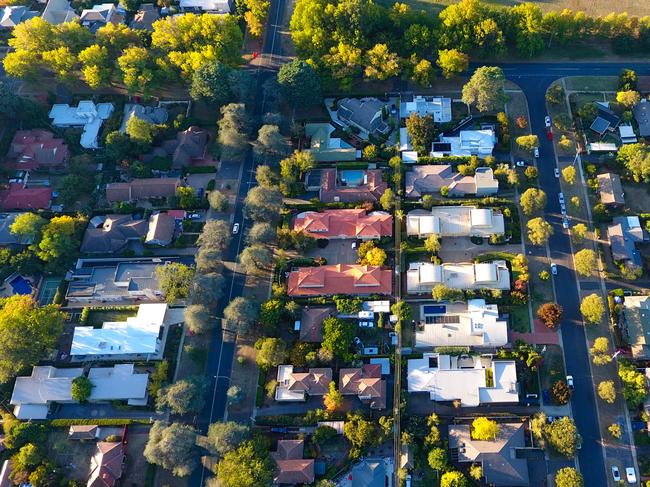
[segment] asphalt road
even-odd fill
[[[614,459],[623,468],[634,465],[630,445],[616,446],[603,445],[599,429],[593,382],[591,375],[587,343],[579,309],[579,298],[576,275],[573,268],[569,236],[562,224],[558,194],[561,190],[559,180],[554,176],[555,160],[553,143],[547,139],[544,119],[546,115],[545,94],[548,87],[556,79],[568,76],[607,76],[618,75],[623,68],[632,68],[640,75],[650,75],[650,64],[646,63],[558,63],[499,64],[508,79],[518,84],[526,95],[531,119],[531,131],[538,136],[540,143],[540,157],[537,162],[540,186],[549,196],[544,218],[552,224],[554,233],[549,242],[551,261],[557,264],[558,274],[554,278],[557,302],[564,307],[564,317],[561,327],[567,373],[574,376],[575,386],[571,402],[575,422],[583,439],[578,458],[586,486],[606,486],[611,476],[603,458],[604,448],[608,459]],[[532,254],[545,256],[547,250],[543,247],[527,246]]]

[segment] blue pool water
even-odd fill
[[[32,292],[32,287],[29,281],[28,281],[21,276],[18,276],[10,281],[10,286],[12,287],[14,294],[25,295],[30,295]]]
[[[442,305],[426,305],[422,308],[424,309],[424,314],[445,314],[446,310],[446,306]]]
[[[364,170],[348,169],[350,170],[343,170],[339,172],[339,179],[343,182],[348,186],[358,186],[363,184],[364,180]]]

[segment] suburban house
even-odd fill
[[[512,360],[493,360],[488,357],[469,355],[448,355],[436,353],[425,353],[422,358],[408,360],[408,393],[428,393],[432,401],[442,402],[459,400],[462,407],[476,407],[480,405],[507,403],[517,403],[519,399],[516,368],[516,362]]]
[[[345,202],[345,203],[366,201],[377,202],[389,186],[383,179],[381,169],[365,170],[345,170],[337,171],[337,169],[330,168],[321,170],[320,201],[329,203],[334,202]]]
[[[510,290],[510,274],[505,261],[498,260],[493,262],[475,263],[452,263],[436,264],[424,262],[411,263],[407,271],[407,292],[411,294],[429,294],[435,286],[441,284],[449,288],[466,290],[473,289],[487,289]]]
[[[620,323],[631,349],[634,359],[639,360],[646,360],[650,359],[650,296],[626,296],[624,299],[623,310]]]
[[[26,6],[18,5],[8,6],[0,9],[0,28],[7,29],[12,29],[19,24],[39,15],[39,12],[30,10]]]
[[[119,259],[112,260],[104,259],[78,259],[75,268],[71,271],[66,299],[72,307],[82,304],[131,304],[135,302],[161,301],[162,295],[155,269],[177,260],[172,258],[155,258]]]
[[[499,423],[499,433],[495,439],[490,441],[482,441],[473,439],[471,433],[471,426],[467,424],[457,424],[448,426],[449,446],[452,462],[480,464],[482,468],[482,479],[485,484],[497,487],[528,487],[530,483],[529,478],[527,456],[524,451],[528,449],[526,443],[526,437],[527,433],[523,423]]]
[[[380,487],[393,486],[392,482],[394,470],[393,457],[380,458],[372,457],[362,459],[351,468],[348,474],[344,475],[338,485],[338,487]]]
[[[415,330],[415,347],[424,348],[455,346],[492,349],[504,346],[508,343],[508,322],[500,318],[497,304],[486,304],[485,299],[471,299],[466,303],[452,303],[448,304],[432,303],[423,303],[413,307],[416,321]]]
[[[107,215],[105,216],[96,216],[91,219],[84,235],[80,249],[82,253],[114,253],[123,251],[127,246],[130,241],[139,241],[145,237],[148,225],[147,221],[142,219],[136,220],[130,215]]]
[[[621,140],[622,144],[632,144],[637,142],[637,138],[632,126],[628,124],[624,125],[619,125],[618,129],[619,133],[619,136]]]
[[[361,295],[368,295],[372,294],[389,295],[392,291],[392,271],[388,268],[374,266],[337,264],[339,265],[327,265],[316,267],[308,267],[298,268],[290,272],[287,280],[288,296],[326,296],[338,294]]]
[[[319,239],[354,239],[369,240],[393,236],[393,218],[389,213],[381,211],[368,213],[363,209],[332,209],[320,212],[310,211],[298,214],[293,221],[293,230],[304,232],[311,237]]]
[[[91,326],[76,326],[74,330],[70,352],[71,359],[84,361],[99,360],[126,360],[135,359],[156,360],[161,359],[166,327],[183,322],[182,310],[168,308],[168,304],[162,303],[140,304],[136,315],[121,322],[104,322],[101,328],[95,328]]]
[[[13,164],[16,170],[63,170],[67,165],[69,158],[69,150],[63,139],[55,138],[53,133],[42,129],[35,129],[31,130],[20,130],[16,132],[12,140],[7,156],[9,162]]]
[[[457,136],[440,136],[438,141],[432,143],[432,147],[431,156],[440,158],[449,156],[462,157],[476,156],[484,158],[491,155],[497,140],[495,132],[493,128],[483,128],[478,130],[461,130]]]
[[[79,17],[75,11],[71,6],[71,2],[68,0],[48,0],[42,15],[42,18],[52,25],[58,25],[64,23],[73,21]]]
[[[88,28],[91,32],[96,33],[98,29],[110,23],[116,25],[124,22],[125,13],[123,9],[112,3],[105,3],[103,4],[95,5],[90,9],[83,9],[80,17],[80,21],[82,25]]]
[[[14,414],[18,419],[27,420],[47,419],[50,405],[54,403],[75,403],[72,397],[72,383],[75,378],[85,375],[84,368],[58,368],[51,366],[34,366],[31,376],[17,377],[10,402],[14,407]],[[95,402],[125,401],[130,405],[147,405],[147,395],[148,373],[137,373],[134,369],[134,364],[119,364],[112,367],[101,367],[89,368],[88,377],[94,386],[88,401]]]
[[[327,307],[319,307],[303,306],[301,314],[301,319],[296,322],[296,328],[298,328],[300,332],[300,341],[314,343],[320,343],[323,339],[323,321],[327,318],[336,316],[337,312],[336,308],[331,306]]]
[[[20,237],[11,232],[11,226],[15,221],[17,217],[24,214],[24,213],[0,213],[0,246],[5,247],[16,247],[28,245],[33,242],[33,238],[28,236]]]
[[[71,425],[68,432],[68,439],[75,441],[82,441],[95,440],[99,438],[101,434],[101,428],[97,425]]]
[[[468,195],[485,196],[497,194],[499,187],[499,183],[490,167],[480,167],[476,169],[474,176],[463,176],[459,173],[454,171],[452,165],[416,165],[405,172],[405,182],[406,198],[419,198],[426,194],[440,193],[442,187],[447,187],[449,197],[462,197]]]
[[[160,15],[158,10],[153,3],[142,3],[138,10],[134,15],[133,19],[130,24],[130,28],[136,30],[144,30],[152,32],[153,30],[153,23],[159,19]]]
[[[332,368],[312,368],[305,372],[294,372],[293,365],[279,365],[277,373],[277,385],[275,395],[275,401],[305,401],[308,396],[323,396],[329,391],[329,385],[332,380]]]
[[[314,459],[304,459],[304,440],[299,439],[293,440],[278,440],[276,452],[271,452],[271,456],[276,464],[276,470],[273,482],[274,485],[288,484],[289,485],[303,485],[312,484],[315,479]]]
[[[178,133],[176,139],[165,141],[162,147],[172,159],[172,167],[175,169],[181,169],[185,166],[189,166],[193,160],[201,160],[206,158],[206,152],[209,139],[209,135],[206,130],[197,126],[190,126],[189,128]]]
[[[436,235],[440,237],[489,237],[493,235],[503,235],[505,231],[505,224],[503,214],[493,209],[467,206],[437,206],[428,211],[424,210],[414,210],[408,213],[406,221],[407,232],[408,236],[417,236],[422,239],[432,235]]]
[[[344,368],[339,371],[339,392],[343,395],[353,395],[358,397],[361,402],[368,405],[372,409],[377,409],[381,410],[386,408],[386,380],[382,378],[382,368],[380,364],[366,364],[359,368]]]
[[[115,486],[123,473],[124,463],[126,458],[124,444],[121,440],[117,442],[97,442],[95,449],[95,453],[91,459],[87,487],[102,487]]]
[[[358,129],[366,137],[370,135],[377,136],[388,135],[391,130],[388,124],[383,121],[383,113],[387,106],[385,102],[383,102],[376,98],[368,97],[359,99],[355,98],[345,98],[338,101],[337,106],[337,117],[340,122],[349,127]]]
[[[597,174],[598,190],[601,202],[608,207],[619,207],[624,206],[625,202],[623,189],[621,183],[620,177],[616,174],[612,173]]]
[[[608,228],[608,235],[612,256],[614,260],[628,265],[643,266],[643,261],[637,246],[648,241],[648,235],[641,225],[640,220],[638,216],[621,216],[613,218],[612,224]]]
[[[182,12],[190,12],[218,14],[230,14],[233,10],[233,3],[229,0],[180,0],[179,7]]]
[[[311,153],[316,161],[322,162],[354,161],[357,157],[357,149],[340,138],[330,136],[336,129],[329,123],[307,123],[305,126],[305,135],[309,140],[309,148],[304,150]]]
[[[171,215],[165,212],[155,212],[150,217],[148,223],[148,229],[145,236],[144,243],[148,245],[167,246],[171,244],[173,240],[176,228],[176,219]]]
[[[10,183],[8,189],[0,190],[0,202],[3,210],[7,211],[12,210],[29,210],[46,209],[50,207],[53,193],[51,187],[27,187],[26,179],[24,182],[18,182]]]
[[[177,188],[181,185],[180,179],[167,177],[165,178],[149,178],[135,179],[129,182],[120,182],[107,184],[106,189],[106,197],[109,203],[130,202],[158,198],[168,198],[176,195]]]
[[[590,126],[591,130],[601,136],[603,136],[607,131],[614,132],[617,128],[620,122],[620,117],[613,112],[610,108],[609,102],[595,102],[597,109],[597,116]]]
[[[437,96],[433,96],[405,94],[401,94],[400,99],[400,118],[407,118],[413,113],[418,113],[420,116],[431,115],[436,123],[449,123],[452,119],[452,102],[450,98]]]
[[[80,144],[84,149],[95,149],[99,148],[98,141],[98,135],[102,125],[105,120],[109,119],[114,110],[114,105],[111,103],[100,103],[96,105],[93,101],[88,100],[79,102],[77,107],[71,107],[67,104],[57,104],[53,105],[48,115],[52,120],[52,126],[63,128],[69,127],[78,128],[83,128]]]
[[[124,105],[124,112],[120,129],[120,133],[125,133],[127,124],[132,117],[135,117],[150,124],[157,125],[164,124],[168,118],[168,111],[163,107],[157,107],[147,106],[129,103]]]
[[[641,101],[634,106],[633,111],[634,117],[637,123],[639,131],[639,135],[642,137],[650,137],[650,118],[649,114],[650,108],[650,104],[647,99],[643,98],[642,97]]]

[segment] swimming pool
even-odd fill
[[[339,180],[347,186],[361,186],[364,182],[365,170],[349,169],[347,170],[343,170],[339,172]]]
[[[23,295],[30,295],[32,292],[32,286],[30,282],[21,276],[19,275],[12,279],[9,283],[13,290],[14,294]]]

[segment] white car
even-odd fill
[[[537,146],[534,150],[534,156],[535,158],[539,158],[539,149]]]
[[[518,161],[517,160],[516,165],[518,167],[525,167],[526,165],[525,161],[520,161],[522,160]]]
[[[233,235],[237,234],[238,233],[240,228],[240,224],[239,223],[235,223],[232,230]]]
[[[635,484],[637,481],[635,469],[632,467],[627,467],[626,470],[626,474],[627,482],[630,484]]]
[[[565,215],[562,220],[562,225],[564,229],[568,229],[569,227],[569,221],[567,217]]]
[[[551,120],[550,116],[546,116],[545,119],[545,125],[547,128],[551,127]]]
[[[562,192],[560,192],[559,194],[558,192],[558,197],[560,205],[565,203],[564,196]]]
[[[561,211],[562,215],[566,215],[567,213],[566,207],[564,203],[561,203],[560,208],[561,206]]]
[[[553,275],[557,275],[558,271],[557,269],[557,265],[554,263],[552,263],[550,267],[551,267],[551,271]]]
[[[620,473],[618,467],[614,466],[611,467],[612,475],[612,476],[615,482],[620,482],[621,480]]]
[[[554,170],[554,174],[556,178],[559,178],[560,176],[560,172],[558,168],[555,168]]]
[[[572,389],[574,388],[574,379],[572,375],[567,375],[566,377],[566,381],[569,388]]]

